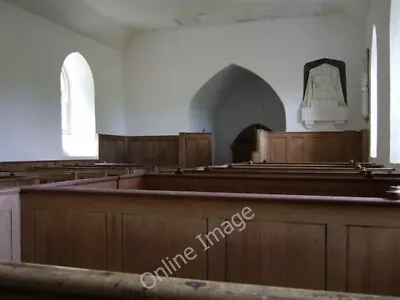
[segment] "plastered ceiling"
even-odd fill
[[[341,14],[358,23],[363,22],[367,11],[369,0],[2,0],[78,32],[115,48],[121,48],[128,44],[137,33],[145,31],[160,30],[173,30],[204,26],[229,24],[282,18],[305,17],[335,14]]]

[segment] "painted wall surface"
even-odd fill
[[[122,81],[122,58],[121,53],[90,39],[8,4],[0,3],[0,154],[0,160],[41,160],[64,159],[62,148],[61,137],[60,75],[61,67],[65,58],[72,52],[80,52],[87,60],[92,70],[95,86],[97,132],[103,133],[120,134],[125,134],[124,111],[124,95]]]
[[[283,101],[286,112],[287,131],[305,131],[299,119],[299,112],[303,91],[303,67],[306,62],[325,57],[345,61],[347,69],[349,108],[349,121],[346,130],[358,130],[362,127],[361,112],[361,90],[362,54],[365,49],[365,26],[355,25],[343,16],[334,16],[279,20],[175,31],[149,33],[136,37],[124,53],[125,92],[127,96],[126,111],[126,126],[128,134],[136,135],[167,134],[190,130],[189,110],[191,101],[198,90],[214,75],[232,63],[243,67],[253,72],[269,83]]]
[[[389,166],[390,148],[390,66],[390,10],[391,0],[382,0],[376,1],[372,0],[370,5],[370,9],[366,31],[366,48],[371,48],[372,38],[372,28],[375,23],[377,34],[378,82],[378,139],[377,158],[373,160],[375,161]]]
[[[390,124],[390,163],[400,164],[400,120],[399,116],[400,108],[400,36],[400,1],[391,1],[390,31],[390,78],[391,76],[390,85]]]

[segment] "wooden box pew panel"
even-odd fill
[[[19,221],[20,217],[20,191],[19,187],[14,189],[9,189],[0,191],[0,261],[20,261],[20,225]],[[102,177],[104,178],[99,178],[79,180],[74,180],[51,183],[45,184],[41,184],[40,187],[45,188],[61,188],[80,189],[84,188],[91,189],[117,189],[119,177]],[[130,178],[132,182],[135,180],[135,176],[131,175]]]
[[[296,176],[278,175],[271,176],[259,174],[249,174],[245,175],[239,174],[215,174],[211,173],[193,174],[169,174],[159,173],[145,174],[140,188],[147,190],[164,190],[187,191],[216,192],[248,193],[261,194],[277,194],[310,195],[354,196],[367,197],[386,197],[386,192],[393,186],[400,185],[400,178],[384,177],[374,177],[326,176],[300,175]]]
[[[0,162],[0,170],[3,171],[22,172],[30,170],[35,167],[46,167],[65,166],[82,165],[80,166],[87,165],[91,165],[98,160],[52,160],[50,161],[18,161],[4,162]]]
[[[2,176],[2,178],[0,178],[0,189],[8,189],[13,188],[38,184],[40,183],[40,177],[36,176],[19,176],[12,175],[8,176]]]
[[[348,176],[354,175],[371,176],[375,175],[380,176],[388,176],[393,177],[400,176],[400,173],[395,172],[393,168],[377,168],[371,169],[367,168],[363,168],[356,170],[352,169],[342,170],[337,170],[333,169],[327,170],[309,170],[304,169],[300,170],[294,169],[271,169],[273,170],[254,168],[243,168],[239,169],[235,168],[217,167],[201,167],[203,168],[187,169],[183,169],[184,173],[196,173],[209,172],[218,174],[221,173],[244,174],[242,175],[251,174],[280,175],[289,175],[293,174],[304,175],[313,175],[320,176],[329,175]]]
[[[51,170],[46,171],[33,171],[22,173],[12,173],[18,176],[35,176],[40,178],[40,183],[43,184],[55,182],[84,179],[91,178],[97,178],[107,176],[113,176],[105,171],[100,170],[96,171],[97,170],[91,171],[73,171]]]
[[[91,299],[125,299],[168,300],[175,299],[186,300],[205,299],[224,300],[228,299],[245,300],[318,300],[322,299],[339,300],[399,300],[395,297],[379,296],[307,290],[229,283],[210,281],[202,281],[180,278],[163,278],[157,285],[150,289],[144,289],[141,276],[137,274],[119,273],[85,269],[69,268],[32,264],[0,263],[0,297],[6,299],[17,299],[22,300],[43,299],[47,300],[70,299],[84,300]]]
[[[218,166],[211,166],[212,169],[217,169],[226,168],[242,170],[240,169],[249,170],[247,169],[261,170],[267,170],[265,171],[272,170],[296,170],[300,171],[304,170],[304,171],[308,170],[333,171],[341,171],[346,172],[346,171],[350,172],[356,170],[364,168],[369,169],[374,169],[393,170],[393,168],[362,167],[361,165],[344,167],[340,166],[333,167],[331,166],[289,166],[291,165],[283,166],[271,166],[253,165],[249,165],[237,166],[229,164],[228,165]]]
[[[97,167],[91,166],[79,167],[76,166],[72,167],[62,167],[40,168],[36,168],[32,170],[34,171],[47,172],[77,172],[75,173],[80,174],[84,177],[85,173],[89,176],[91,175],[89,174],[102,174],[102,176],[114,176],[128,174],[134,169],[129,168],[125,168],[103,167]]]
[[[297,167],[328,167],[351,168],[360,165],[363,167],[368,167],[372,168],[379,167],[383,167],[383,165],[370,162],[359,162],[352,160],[348,162],[337,162],[315,163],[279,163],[257,162],[252,161],[240,163],[231,163],[228,165],[235,166],[239,166],[239,167],[243,166],[266,167],[288,167],[292,166]]]
[[[297,288],[383,295],[400,296],[398,281],[400,274],[400,254],[397,250],[400,246],[400,203],[378,198],[238,194],[164,191],[141,191],[38,188],[29,187],[21,189],[21,240],[22,262],[56,265],[133,273],[153,272],[164,266],[164,274],[174,277]],[[185,262],[182,255],[189,246],[196,255],[195,259]],[[248,207],[254,216],[246,220],[238,214]],[[167,270],[163,261],[171,267]]]

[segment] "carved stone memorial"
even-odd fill
[[[320,124],[332,124],[337,129],[343,129],[348,121],[347,112],[347,104],[346,83],[345,66],[344,62],[327,59],[322,59],[306,64],[305,67],[304,95],[301,112],[303,126],[308,129],[312,129]]]

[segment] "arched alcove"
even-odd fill
[[[62,144],[63,152],[66,157],[98,157],[98,144],[96,130],[95,107],[95,89],[93,77],[90,66],[84,57],[79,52],[75,52],[68,55],[64,61],[62,66],[60,75],[61,95],[61,122]]]
[[[286,131],[286,117],[284,107],[282,101],[274,90],[267,82],[257,75],[249,70],[234,64],[231,64],[214,75],[205,83],[193,97],[190,107],[189,116],[190,127],[192,132],[200,132],[204,130],[213,134],[213,159],[214,163],[221,164],[227,163],[232,161],[231,145],[239,133],[251,124],[262,124],[274,131]]]
[[[241,131],[231,144],[232,158],[232,163],[238,163],[250,161],[252,158],[252,152],[257,150],[257,130],[261,129],[265,131],[273,131],[265,125],[259,124],[252,124]]]

